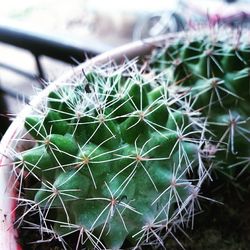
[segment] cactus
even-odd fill
[[[45,233],[50,233],[59,239],[67,250],[67,236],[77,234],[74,248],[101,249],[139,248],[145,246],[150,246],[154,249],[166,246],[168,237],[176,238],[175,231],[192,224],[194,215],[199,207],[200,188],[203,182],[210,174],[210,168],[222,169],[223,173],[234,177],[247,169],[249,162],[249,112],[247,107],[249,103],[249,58],[250,48],[243,37],[234,33],[229,34],[220,30],[211,32],[182,34],[171,41],[170,45],[154,50],[148,59],[149,65],[142,65],[135,60],[119,66],[96,68],[51,92],[42,108],[25,119],[26,134],[31,134],[36,145],[28,150],[14,154],[15,167],[14,171],[23,184],[27,176],[33,180],[31,186],[25,187],[25,194],[20,188],[19,199],[22,205],[26,207],[25,213],[17,219],[16,224],[26,219],[26,215],[39,214],[41,239]]]
[[[214,169],[234,180],[241,175],[244,171],[248,171],[250,150],[249,151],[250,131],[250,113],[249,109],[250,101],[250,48],[247,36],[249,32],[242,33],[238,31],[216,29],[201,33],[198,37],[192,33],[184,40],[181,38],[177,39],[168,46],[155,51],[151,59],[151,63],[152,69],[156,72],[167,71],[167,78],[173,82],[178,82],[178,86],[186,89],[190,89],[190,93],[192,101],[192,109],[200,111],[202,116],[206,118],[208,133],[205,135],[211,139],[207,150],[213,154],[213,159]]]

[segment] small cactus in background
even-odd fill
[[[219,168],[226,174],[235,177],[248,167],[249,163],[249,89],[249,59],[250,47],[242,36],[234,33],[229,34],[221,31],[182,35],[172,40],[167,47],[156,49],[150,57],[148,65],[139,65],[135,60],[124,65],[93,70],[51,92],[41,110],[26,118],[25,125],[27,132],[34,138],[35,147],[20,153],[14,153],[15,163],[14,172],[22,184],[27,176],[33,180],[31,186],[20,189],[19,198],[21,205],[26,207],[24,215],[18,218],[16,223],[22,222],[27,214],[38,214],[40,221],[40,230],[43,240],[43,232],[54,234],[59,238],[66,249],[65,237],[71,234],[78,234],[74,248],[101,249],[117,249],[127,247],[137,248],[148,245],[154,248],[167,246],[166,239],[171,236],[176,240],[175,231],[192,223],[194,214],[199,206],[200,189],[203,182],[210,173],[211,168]]]

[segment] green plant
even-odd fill
[[[190,92],[192,102],[191,107],[195,110],[199,110],[202,116],[206,118],[209,141],[208,151],[213,154],[213,160],[214,168],[235,181],[245,170],[248,171],[250,150],[249,151],[250,131],[250,112],[249,108],[250,102],[250,46],[247,38],[248,32],[244,32],[228,30],[215,30],[206,31],[197,37],[197,33],[189,33],[185,39],[179,38],[164,48],[157,50],[151,60],[152,68],[157,72],[165,71],[168,79],[173,82],[178,82],[178,86],[185,89]]]
[[[25,127],[34,140],[35,147],[20,153],[14,152],[15,166],[13,171],[23,184],[27,178],[31,180],[31,186],[19,190],[19,205],[26,208],[24,214],[17,219],[16,223],[26,220],[26,215],[37,214],[40,219],[39,227],[43,240],[43,233],[50,233],[58,237],[67,250],[67,235],[77,234],[75,245],[76,250],[84,245],[88,249],[116,249],[127,247],[137,248],[149,245],[154,248],[166,246],[168,237],[176,238],[175,231],[193,223],[193,217],[199,205],[198,197],[207,199],[199,193],[203,181],[209,176],[210,170],[215,168],[234,178],[249,166],[249,110],[249,59],[250,47],[243,36],[214,30],[215,31],[183,34],[173,39],[166,47],[155,50],[149,60],[150,64],[139,64],[135,60],[122,65],[95,69],[74,79],[51,92],[39,111],[35,110],[34,114],[26,118]]]

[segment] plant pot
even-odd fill
[[[0,249],[9,250],[20,250],[22,249],[18,242],[18,236],[14,224],[16,213],[15,215],[16,203],[16,195],[15,185],[19,185],[17,183],[13,186],[15,179],[11,174],[11,163],[7,156],[12,148],[18,151],[22,151],[25,149],[30,147],[29,143],[25,142],[17,144],[15,139],[18,139],[23,129],[24,118],[31,113],[34,107],[39,107],[39,105],[42,101],[50,92],[58,87],[63,82],[72,76],[73,74],[76,75],[82,72],[82,68],[85,71],[94,66],[104,64],[113,61],[119,64],[126,59],[131,59],[140,56],[146,55],[157,45],[161,44],[162,42],[175,36],[175,33],[167,36],[151,39],[147,39],[142,41],[134,42],[98,56],[80,65],[70,72],[69,72],[61,77],[56,81],[50,84],[46,89],[42,91],[25,107],[21,113],[19,113],[3,137],[0,146],[0,184]]]

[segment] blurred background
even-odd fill
[[[107,0],[62,0],[58,1],[52,0],[8,0],[1,3],[0,16],[0,112],[1,116],[0,123],[0,137],[9,124],[9,118],[14,117],[37,91],[45,86],[45,82],[50,82],[57,78],[66,71],[71,70],[76,65],[91,57],[121,45],[129,42],[172,32],[177,32],[203,25],[224,25],[239,28],[248,28],[250,23],[250,0],[169,0],[139,1],[129,0],[125,1]]]

